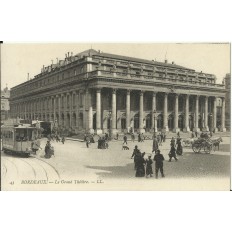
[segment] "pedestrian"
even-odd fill
[[[138,142],[141,142],[141,136],[139,132],[138,137]]]
[[[148,177],[150,175],[151,178],[153,173],[152,164],[153,162],[151,158],[151,155],[149,155],[147,160],[146,161],[146,177]]]
[[[45,158],[51,158],[52,155],[54,155],[54,149],[51,145],[50,141],[48,140],[46,145],[45,146]]]
[[[144,142],[144,137],[143,132],[140,137],[141,138],[140,142]]]
[[[162,146],[162,144],[163,136],[160,132],[157,136],[158,145],[161,146]]]
[[[173,136],[170,143],[171,146],[175,146],[175,140]]]
[[[133,132],[131,134],[131,139],[133,143],[135,140],[135,136]]]
[[[195,132],[195,136],[197,139],[198,135],[198,132],[196,130]]]
[[[159,149],[159,147],[158,142],[156,136],[155,136],[153,140],[153,145],[152,152],[156,151],[155,152]]]
[[[164,157],[160,152],[160,150],[157,150],[155,156],[154,155],[155,166],[155,170],[156,178],[158,178],[158,174],[159,170],[160,170],[162,178],[163,177],[165,177],[163,169],[163,165]]]
[[[137,167],[137,162],[139,158],[141,155],[140,149],[139,151],[137,144],[134,149],[133,153],[131,157],[131,159],[134,158],[134,167],[135,171]]]
[[[138,177],[144,177],[145,175],[145,162],[144,155],[145,157],[145,152],[144,152],[138,157],[137,164],[136,172],[135,176]]]
[[[91,143],[95,143],[94,137],[93,133],[90,138],[90,141]]]
[[[62,141],[63,145],[65,141],[65,137],[63,136],[62,136]]]
[[[176,143],[177,145],[176,154],[179,155],[183,155],[183,149],[181,144],[181,140],[182,139],[178,138]]]
[[[85,133],[84,135],[84,141],[88,140],[87,139],[87,135]]]
[[[119,136],[118,132],[116,135],[116,140],[118,140]]]
[[[126,133],[123,138],[124,142],[122,143],[125,144],[126,143],[127,145],[127,138]]]
[[[169,161],[170,163],[172,158],[174,158],[177,162],[178,160],[176,157],[176,150],[174,146],[171,146],[171,148],[169,154]]]
[[[108,133],[105,133],[105,140],[108,141],[109,137]]]
[[[160,140],[162,144],[164,137],[164,136],[163,132],[161,133],[160,134]]]
[[[191,137],[194,138],[194,132],[192,130]]]
[[[86,139],[86,147],[89,148],[90,140],[88,136]]]
[[[166,140],[166,133],[164,131],[163,136],[163,142],[167,141]]]

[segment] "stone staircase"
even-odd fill
[[[80,131],[78,134],[66,139],[74,140],[83,141],[84,137],[85,131]],[[212,135],[215,137],[230,137],[230,132],[217,132]],[[180,132],[180,137],[184,139],[185,138],[191,138],[191,132]],[[173,137],[177,137],[177,133],[171,132],[166,132],[166,139],[170,139]],[[144,135],[146,140],[152,140],[153,134],[149,132],[145,132]],[[119,134],[118,141],[123,141],[124,133],[117,133]],[[131,135],[126,133],[128,141],[131,141]],[[138,139],[138,134],[136,133],[134,133],[135,137],[135,141],[139,140]],[[116,139],[116,135],[113,135],[112,141],[117,141]],[[94,135],[94,139],[96,140],[100,137],[98,135]],[[102,136],[104,135],[103,133]]]

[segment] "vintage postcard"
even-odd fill
[[[45,43],[41,44],[25,43],[1,43],[1,191],[37,190],[197,190],[230,190],[231,163],[230,146],[230,82],[231,78],[230,63],[230,44],[222,43],[108,43],[61,43]]]

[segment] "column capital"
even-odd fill
[[[132,90],[128,89],[127,90],[127,94],[129,95],[130,94]]]
[[[175,96],[175,98],[177,98],[181,95],[177,93],[176,93]]]
[[[112,93],[115,94],[116,94],[116,93],[118,89],[116,88],[112,88]]]
[[[157,92],[153,92],[155,91],[152,92],[154,97],[157,95]]]
[[[164,96],[168,96],[169,93],[168,92],[164,92]]]
[[[140,90],[140,96],[144,96],[143,95],[145,91],[144,90]]]
[[[101,93],[101,88],[96,88],[96,92],[99,93]]]

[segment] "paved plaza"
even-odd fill
[[[56,188],[55,182],[63,180],[62,189],[76,189],[86,188],[85,182],[93,183],[92,188],[97,182],[102,184],[99,190],[110,187],[111,184],[113,189],[140,190],[138,184],[152,189],[153,184],[159,183],[161,189],[173,189],[173,182],[174,183],[180,183],[180,186],[175,185],[174,189],[185,189],[182,183],[188,184],[189,180],[196,182],[204,189],[209,183],[209,189],[214,182],[217,190],[217,180],[219,189],[229,188],[230,166],[230,137],[223,137],[223,141],[220,145],[220,150],[209,154],[203,153],[195,154],[190,147],[184,147],[184,151],[183,156],[179,156],[177,161],[168,162],[168,154],[170,147],[170,138],[160,147],[161,153],[165,156],[164,167],[165,178],[159,177],[158,181],[155,177],[147,178],[144,177],[140,178],[135,178],[134,161],[131,157],[135,145],[138,145],[140,151],[146,153],[145,158],[152,152],[152,140],[147,140],[141,143],[128,141],[129,150],[122,150],[122,141],[118,141],[114,140],[109,142],[109,149],[97,149],[97,143],[92,144],[87,149],[85,142],[66,140],[65,144],[59,143],[52,141],[55,151],[55,155],[50,159],[44,159],[44,149],[39,151],[37,155],[25,158],[9,155],[2,153],[2,182],[8,186],[8,190],[15,187],[9,184],[13,179],[21,185],[16,185],[18,189],[22,188],[22,180],[35,179],[46,179],[50,184],[51,189]],[[45,148],[46,139],[42,139],[41,148]],[[32,186],[41,190],[47,186]],[[136,183],[130,187],[128,183]],[[72,180],[72,184],[65,183]],[[73,182],[80,183],[73,186]],[[154,163],[153,164],[153,172],[155,170]],[[192,189],[191,186],[186,189]],[[31,186],[25,186],[32,188]]]

